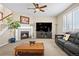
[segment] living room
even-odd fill
[[[77,23],[78,19],[78,14],[75,14],[79,12],[78,10],[79,8],[79,4],[77,3],[1,3],[0,6],[0,35],[1,39],[0,37],[0,55],[5,56],[23,55],[33,55],[37,56],[35,55],[51,56],[66,56],[70,55],[66,53],[59,47],[57,46],[61,44],[56,45],[58,44],[55,43],[59,43],[58,42],[54,40],[56,39],[55,36],[58,35],[63,36],[61,35],[67,32],[71,32],[75,31],[74,32],[78,31],[78,21]],[[30,53],[26,52],[28,51],[21,52],[23,51],[19,51],[18,52],[19,48],[16,47],[18,47],[23,48],[21,49],[25,48],[25,45],[28,47],[26,44],[29,44],[29,46],[32,42],[33,46],[34,44],[36,49],[36,46],[37,48],[39,47],[35,45],[37,44],[35,43],[43,43],[39,45],[41,45],[41,47],[40,52],[36,51],[35,50],[33,51],[31,50],[31,51],[29,50]],[[31,45],[30,47],[30,49],[34,49],[33,48],[33,47],[31,48]],[[79,55],[78,53],[76,54],[72,54],[75,55]],[[35,54],[34,55],[34,51],[37,53]],[[29,48],[27,48],[25,49],[28,50]],[[76,21],[74,20],[75,18],[76,20]],[[24,47],[23,45],[23,43],[24,45],[25,43]],[[17,50],[17,52],[15,52],[16,50]],[[21,45],[21,47],[19,46]],[[73,52],[72,50],[71,52]],[[78,50],[77,52],[79,52]],[[74,16],[75,15],[77,16]]]

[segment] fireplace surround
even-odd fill
[[[17,29],[16,32],[16,41],[20,40],[25,38],[25,39],[29,38],[33,38],[33,27],[29,25],[25,25],[27,26],[22,26]],[[24,34],[24,36],[22,38],[21,35],[22,35]],[[27,35],[27,33],[28,33],[28,34]]]

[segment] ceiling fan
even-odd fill
[[[33,3],[34,7],[35,8],[27,8],[30,9],[34,9],[35,10],[34,13],[36,13],[38,11],[44,12],[46,11],[42,9],[47,7],[47,5],[44,5],[42,6],[37,3]]]

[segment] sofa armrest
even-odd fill
[[[56,34],[55,37],[55,39],[63,39],[64,35],[62,34]]]

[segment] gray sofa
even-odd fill
[[[67,54],[73,56],[71,55],[75,55],[78,56],[79,54],[79,32],[75,32],[77,33],[70,33],[70,36],[68,40],[67,41],[63,39],[64,35],[58,35],[60,34],[55,35],[55,41],[57,45],[61,48],[63,49],[61,50],[64,50]]]

